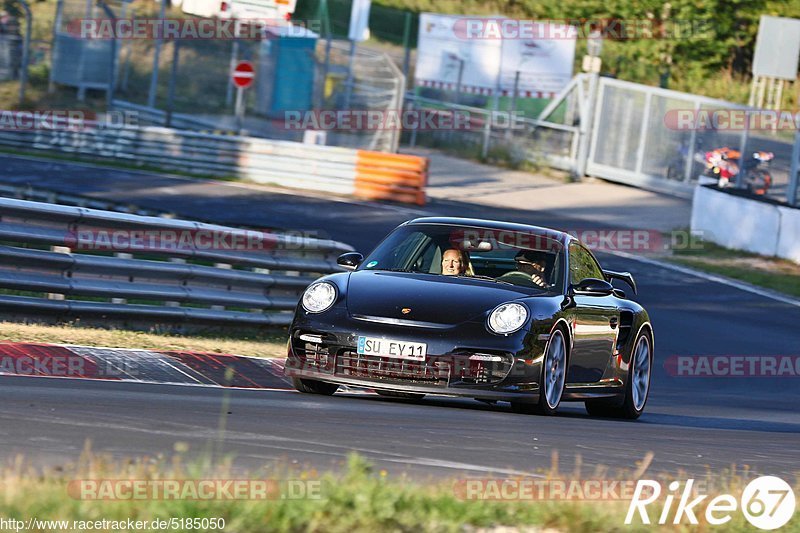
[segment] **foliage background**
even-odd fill
[[[746,101],[749,94],[750,72],[760,16],[765,15],[800,18],[800,0],[675,0],[668,2],[652,0],[380,0],[373,3],[370,19],[371,34],[379,40],[402,44],[406,13],[412,13],[411,46],[415,46],[418,14],[422,12],[480,15],[503,15],[520,18],[557,19],[603,19],[672,21],[672,23],[692,21],[703,31],[668,39],[605,40],[602,54],[604,73],[621,79],[742,102]],[[350,10],[350,0],[326,0],[332,32],[337,35],[346,34]],[[299,0],[296,19],[312,19],[320,17],[321,0]],[[585,52],[585,41],[579,41],[576,57],[578,62]],[[789,102],[796,102],[796,95],[790,95]]]

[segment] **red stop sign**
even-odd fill
[[[232,81],[235,86],[243,89],[249,87],[254,82],[254,67],[252,63],[248,61],[239,61],[235,67],[232,76]]]

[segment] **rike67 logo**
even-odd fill
[[[772,476],[762,476],[751,481],[744,489],[738,501],[733,495],[727,494],[718,495],[706,503],[704,514],[706,522],[711,525],[722,525],[728,523],[736,512],[741,512],[749,523],[758,529],[773,530],[782,527],[792,518],[796,504],[795,495],[791,486],[782,479]],[[636,513],[643,524],[679,524],[687,522],[693,525],[698,525],[697,513],[702,502],[710,496],[706,494],[697,495],[694,489],[694,479],[688,479],[681,492],[681,482],[675,480],[668,485],[668,492],[663,500],[663,506],[657,520],[652,520],[647,507],[658,501],[662,491],[661,482],[650,480],[638,480],[625,520],[625,524],[632,524]]]

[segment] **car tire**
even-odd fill
[[[625,396],[621,403],[612,403],[607,400],[593,400],[584,402],[586,409],[590,416],[635,420],[639,418],[643,412],[649,395],[650,382],[652,371],[653,354],[652,345],[652,337],[646,329],[639,334],[634,344],[625,387]]]
[[[546,347],[542,366],[538,402],[534,404],[522,402],[511,402],[512,411],[520,413],[544,415],[549,416],[554,415],[561,401],[564,391],[568,366],[568,349],[565,336],[561,328],[556,328],[552,333]]]
[[[390,391],[379,390],[375,390],[376,393],[381,396],[386,397],[401,399],[414,400],[420,400],[425,397],[425,394],[417,393],[410,393]]]
[[[292,378],[292,383],[296,390],[302,393],[326,395],[329,396],[334,394],[338,389],[338,385],[314,380],[296,378]]]

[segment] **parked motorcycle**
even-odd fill
[[[672,158],[667,162],[666,173],[665,177],[669,180],[680,181],[684,180],[686,168],[686,159],[690,157],[690,148],[688,139],[683,139],[679,144],[676,152]],[[695,162],[705,165],[705,153],[702,149],[702,139],[695,140],[695,151],[691,156]],[[696,179],[692,174],[689,179]]]
[[[706,152],[705,157],[706,170],[704,175],[718,179],[719,187],[735,186],[739,172],[745,171],[744,185],[750,192],[756,195],[765,195],[772,184],[772,177],[769,171],[770,162],[774,159],[774,153],[762,151],[755,152],[741,163],[741,152],[727,147],[723,147]]]

